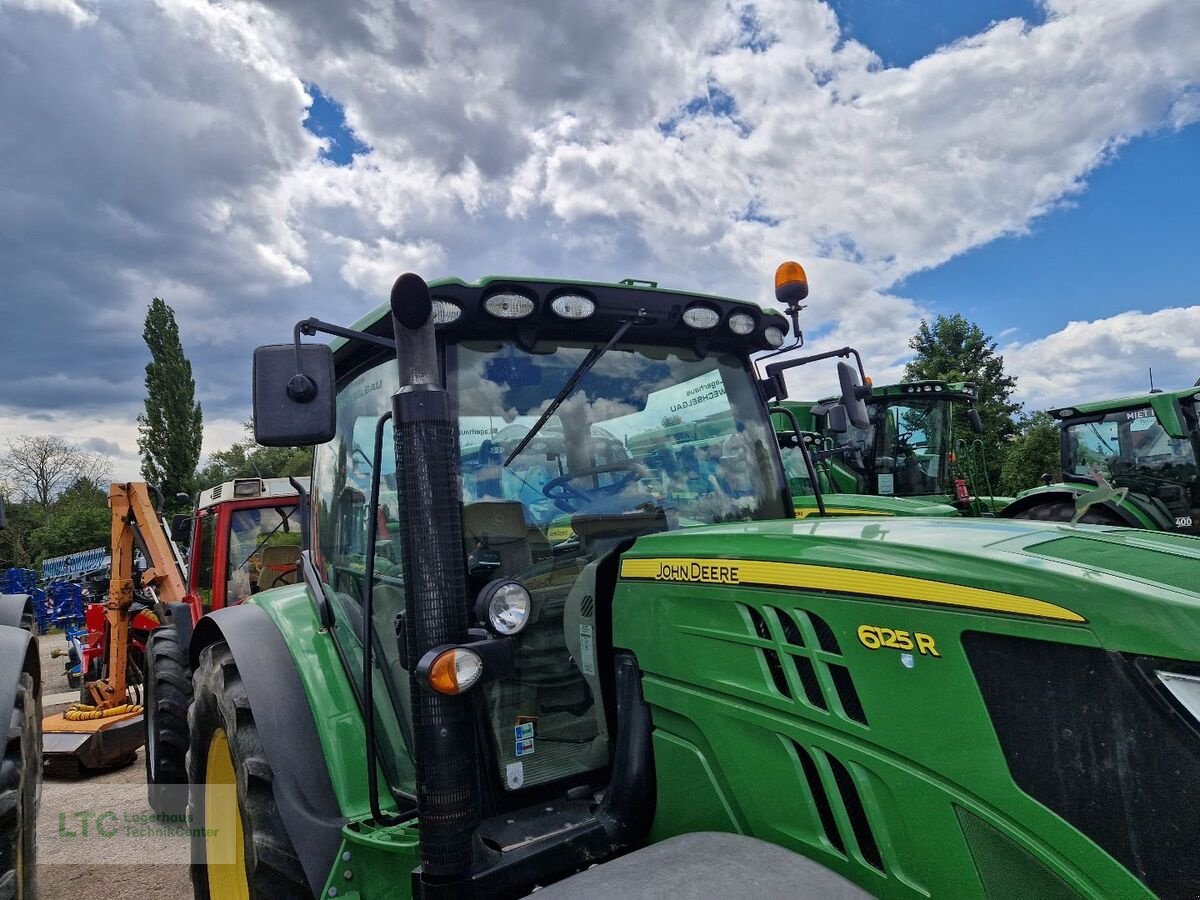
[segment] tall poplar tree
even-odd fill
[[[195,384],[190,363],[184,353],[173,311],[165,301],[157,297],[152,300],[146,316],[143,336],[152,358],[146,367],[145,385],[146,389],[145,412],[138,417],[139,429],[138,447],[142,458],[142,473],[147,482],[159,486],[167,505],[174,505],[175,493],[182,491],[192,494],[202,441],[202,409],[195,399]]]

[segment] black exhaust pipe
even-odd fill
[[[421,878],[429,883],[444,883],[468,875],[474,854],[474,837],[479,821],[478,774],[471,696],[444,696],[420,685],[415,675],[418,661],[433,648],[467,643],[469,622],[458,493],[457,436],[446,391],[440,382],[430,294],[424,279],[409,272],[396,280],[390,298],[401,386],[392,399],[401,544],[404,556],[405,646],[400,648],[412,677],[411,687],[417,804],[420,824]]]

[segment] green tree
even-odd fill
[[[6,499],[6,527],[0,531],[0,571],[11,567],[24,568],[33,568],[35,561],[35,554],[31,545],[32,533],[45,523],[48,514],[37,502],[15,503],[9,495]]]
[[[29,543],[32,554],[37,561],[109,545],[111,536],[111,515],[107,505],[107,494],[86,479],[80,479],[61,494],[52,507],[44,524],[32,532]]]
[[[56,435],[42,434],[38,435],[21,435],[8,441],[5,452],[0,457],[0,473],[12,490],[14,495],[36,503],[45,511],[60,492],[78,480],[85,479],[97,485],[108,480],[111,467],[110,460],[101,454],[82,450]]]
[[[245,425],[247,437],[223,450],[216,451],[209,456],[208,464],[197,474],[197,487],[202,490],[236,478],[305,476],[310,473],[312,461],[312,450],[308,447],[267,447],[256,444],[252,436],[252,424],[248,421]]]
[[[1002,495],[1013,495],[1042,483],[1042,475],[1049,474],[1057,478],[1061,470],[1060,433],[1057,423],[1048,414],[1039,411],[1020,422],[1020,435],[1013,441],[1005,458],[1001,476],[999,490]]]
[[[145,384],[146,388],[145,411],[138,419],[139,429],[138,447],[142,457],[142,474],[148,482],[159,487],[169,508],[177,492],[192,493],[202,440],[202,409],[195,399],[195,384],[190,363],[184,353],[173,311],[165,301],[157,297],[152,300],[146,316],[143,335],[152,358],[146,367]]]
[[[905,380],[969,381],[975,384],[978,392],[975,405],[985,430],[981,436],[986,454],[988,473],[994,484],[999,479],[1008,443],[1018,430],[1014,418],[1022,406],[1011,399],[1016,385],[1015,378],[1005,373],[1003,357],[996,352],[997,342],[978,326],[959,314],[938,317],[931,324],[923,320],[909,344],[916,354],[905,368]],[[954,425],[955,435],[965,437],[969,435],[964,410],[956,410]]]

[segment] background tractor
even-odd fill
[[[795,429],[790,417],[780,413],[772,414],[787,464],[790,448],[796,445],[795,432],[807,433],[827,491],[840,495],[838,505],[894,515],[992,515],[1010,500],[994,497],[980,441],[954,435],[956,418],[976,435],[983,429],[974,406],[976,392],[974,384],[933,380],[874,386],[865,395],[867,419],[855,424],[836,412],[836,397],[815,403],[788,401],[781,405],[795,416]],[[814,509],[810,490],[798,494],[806,485],[798,480],[793,489],[799,511]],[[817,358],[854,353],[849,347]]]
[[[0,816],[0,899],[9,900],[33,900],[36,896],[36,820],[41,790],[40,667],[34,610],[28,594],[2,594],[0,598],[0,730]],[[6,526],[5,500],[0,495],[0,529]]]
[[[1200,384],[1191,388],[1084,404],[1050,411],[1060,426],[1062,480],[1056,483],[1047,475],[1045,485],[1022,493],[1001,515],[1014,518],[1069,521],[1079,513],[1082,521],[1121,525],[1194,535],[1200,532]],[[1081,511],[1080,501],[1086,505],[1102,481],[1118,489],[1118,496],[1098,501]]]
[[[296,582],[303,525],[297,513],[298,492],[306,490],[308,479],[266,478],[242,478],[220,484],[201,492],[192,515],[177,515],[171,525],[173,539],[187,548],[185,588],[178,597],[164,598],[154,609],[163,623],[150,634],[147,644],[144,728],[146,773],[150,805],[160,814],[179,815],[185,811],[187,781],[185,759],[188,743],[187,717],[192,695],[192,676],[189,649],[194,626],[206,613],[240,603],[259,591]]]
[[[264,445],[316,444],[300,579],[201,617],[189,641],[195,688],[189,717],[193,876],[197,896],[477,897],[710,894],[829,897],[1189,897],[1200,880],[1193,844],[1200,816],[1190,790],[1200,777],[1200,541],[1150,532],[1017,521],[809,517],[797,522],[768,409],[793,361],[770,362],[760,378],[752,358],[785,344],[787,318],[749,303],[652,286],[509,278],[427,283],[405,274],[384,306],[349,328],[305,319],[288,342],[254,352],[255,436]],[[849,418],[867,416],[856,370],[838,363]],[[808,287],[795,265],[776,291],[793,316]],[[332,346],[300,340],[318,332],[337,336]]]

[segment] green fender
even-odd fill
[[[1129,527],[1166,531],[1173,530],[1174,522],[1161,505],[1145,495],[1130,492],[1121,501],[1108,501],[1099,505],[1115,514]],[[1064,501],[1074,503],[1076,497],[1095,489],[1095,485],[1072,481],[1039,486],[1020,493],[1014,500],[997,514],[1002,517],[1014,518],[1035,507],[1045,504]]]

